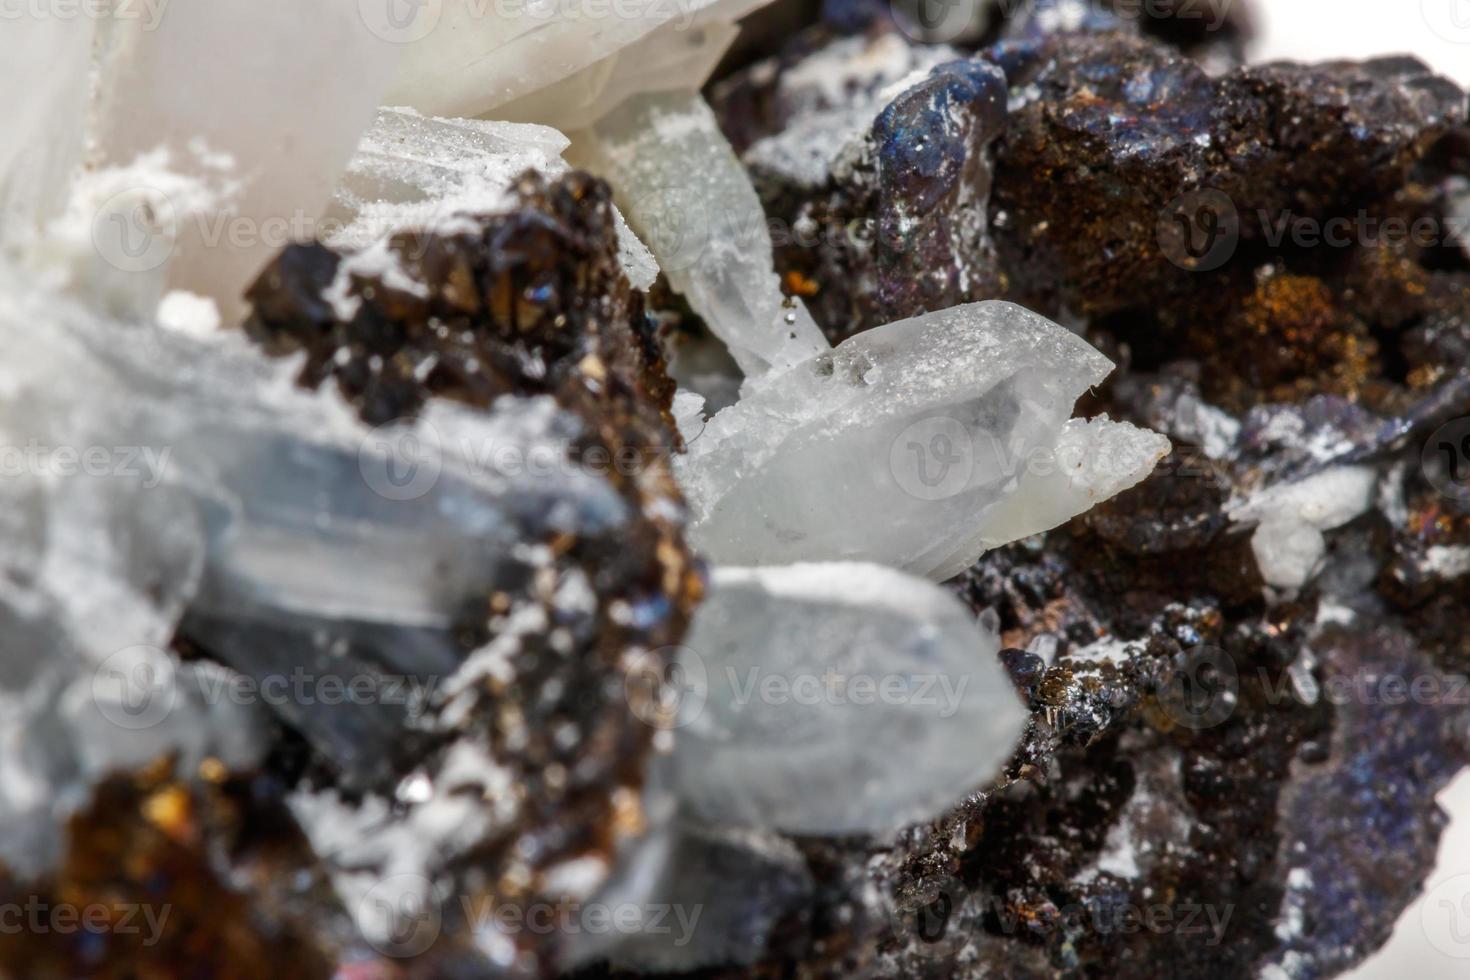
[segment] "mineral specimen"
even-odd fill
[[[761,63],[719,86],[716,104],[730,120],[736,106],[758,101],[762,107],[761,131],[740,134],[748,143],[741,156],[784,234],[776,264],[791,282],[811,284],[803,290],[829,337],[839,341],[857,330],[999,294],[987,212],[992,166],[988,145],[1000,133],[1005,119],[1006,85],[999,68],[944,47],[914,47],[894,32],[834,40],[797,60]]]
[[[1111,363],[1071,332],[1011,304],[994,302],[958,307],[871,330],[787,372],[712,418],[675,467],[691,504],[691,541],[717,561],[732,564],[778,564],[809,560],[875,561],[942,581],[963,570],[988,549],[1050,528],[1144,478],[1169,447],[1159,435],[1102,418],[1086,425],[1067,422],[1076,399],[1108,375]]]
[[[1470,256],[1463,233],[1470,164],[1464,93],[1408,56],[1314,65],[1247,63],[1248,10],[1238,3],[783,3],[731,45],[749,0],[681,5],[285,4],[220,0],[161,17],[3,17],[0,195],[0,624],[0,975],[20,977],[720,977],[1331,977],[1381,946],[1429,873],[1445,821],[1434,798],[1470,757],[1463,676],[1470,667]],[[12,928],[14,909],[100,910],[98,929]],[[121,929],[121,908],[143,909],[142,936]]]
[[[631,98],[584,139],[590,167],[607,176],[621,191],[629,219],[651,247],[665,275],[728,348],[747,378],[784,371],[828,347],[801,302],[783,298],[774,268],[771,242],[759,201],[702,98],[692,93]]]
[[[885,832],[940,813],[955,797],[957,788],[981,786],[1010,755],[1025,715],[997,660],[998,638],[977,631],[971,613],[944,591],[921,580],[873,565],[809,564],[754,570],[718,569],[676,663],[695,690],[679,704],[678,741],[671,780],[690,814],[709,822],[773,828],[795,833],[840,835]]]

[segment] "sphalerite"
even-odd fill
[[[0,904],[151,909],[140,930],[0,930],[0,976],[934,976],[1332,976],[1373,952],[1430,871],[1443,821],[1433,798],[1466,761],[1466,711],[1449,693],[1470,664],[1462,612],[1470,596],[1470,261],[1465,93],[1409,57],[1317,65],[1248,64],[1243,7],[956,3],[945,15],[855,1],[773,7],[732,49],[746,0],[606,12],[448,0],[403,11],[220,0],[147,21],[16,19],[0,37],[9,141],[0,151],[0,424],[7,468],[0,496]],[[1433,687],[1410,700],[1381,696],[1386,677]],[[1378,235],[1387,221],[1442,231],[1434,240]],[[1304,238],[1324,226],[1345,230],[1340,247]]]

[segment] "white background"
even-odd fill
[[[1413,53],[1442,73],[1456,79],[1463,86],[1470,86],[1470,0],[1258,0],[1252,7],[1258,30],[1257,59],[1287,58],[1310,60],[1365,57],[1393,53]]]

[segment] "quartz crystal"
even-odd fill
[[[292,386],[290,363],[271,364],[236,334],[199,340],[146,325],[125,325],[98,317],[62,296],[37,291],[8,278],[0,292],[0,334],[28,355],[10,366],[3,401],[7,443],[45,447],[128,447],[138,479],[82,476],[12,490],[26,506],[42,506],[40,526],[22,524],[9,560],[35,585],[15,606],[74,645],[94,668],[119,649],[153,649],[156,672],[178,671],[165,649],[186,606],[195,635],[212,643],[225,661],[258,678],[299,668],[318,675],[331,669],[335,652],[318,640],[323,630],[336,629],[381,658],[382,668],[406,676],[443,674],[461,659],[453,629],[466,601],[511,558],[522,539],[521,515],[542,515],[568,532],[618,520],[625,502],[595,475],[551,468],[509,476],[471,464],[464,454],[490,445],[532,456],[563,454],[582,427],[549,398],[510,400],[488,415],[442,405],[417,426],[374,437],[335,395],[313,395]],[[402,728],[401,712],[379,706],[325,713],[291,702],[284,713],[341,765],[348,779],[370,780],[386,764]],[[141,761],[124,739],[95,742],[94,751],[111,745],[121,760]],[[155,747],[168,731],[197,740],[208,733],[172,727],[144,733]]]
[[[117,236],[101,248],[104,260],[135,276],[166,276],[169,285],[214,298],[229,321],[240,313],[244,289],[276,251],[294,239],[312,235],[338,176],[383,91],[401,50],[370,31],[356,4],[332,2],[303,5],[289,0],[213,0],[170,6],[158,20],[122,17],[100,22],[91,113],[73,118],[96,120],[88,136],[92,168],[129,168],[133,179],[80,220]],[[176,197],[175,185],[165,174],[211,185],[218,196],[202,209]],[[323,73],[317,56],[280,57],[291,51],[332,50],[334,69]]]
[[[697,90],[732,37],[728,27],[764,0],[701,0],[590,6],[575,16],[558,17],[556,4],[530,3],[491,6],[476,0],[446,0],[421,8],[411,24],[379,23],[380,30],[400,42],[406,53],[388,93],[388,104],[411,106],[423,112],[448,116],[495,116],[562,126],[588,119],[590,106],[612,107],[621,96],[676,87]]]
[[[778,373],[829,347],[800,300],[784,298],[774,268],[771,238],[760,201],[702,97],[692,92],[631,98],[580,140],[585,164],[611,181],[630,223],[651,248],[669,282],[705,320],[714,334],[724,341],[747,378]]]
[[[1068,421],[1075,399],[1110,373],[1112,363],[1072,332],[1010,303],[986,302],[932,313],[865,332],[785,373],[713,418],[675,466],[691,503],[693,543],[718,563],[767,565],[807,560],[875,561],[939,580],[955,575],[991,547],[1048,529],[1143,479],[1168,450],[1168,441],[1155,433],[1102,419],[1085,424]]]
[[[564,174],[568,168],[560,156],[570,143],[563,134],[544,125],[426,117],[409,109],[381,109],[360,143],[335,194],[326,222],[334,231],[330,245],[365,250],[393,233],[406,230],[451,232],[473,226],[473,216],[504,210],[514,202],[514,182],[529,171],[550,178]],[[647,249],[618,214],[616,218],[623,267],[636,289],[647,289],[657,276],[658,267]]]
[[[0,33],[0,74],[14,92],[25,86],[27,97],[8,99],[0,113],[0,130],[6,137],[0,144],[0,246],[35,237],[43,223],[58,214],[66,199],[66,180],[82,155],[82,126],[55,125],[57,119],[79,119],[85,110],[92,34],[63,18],[8,18],[5,31]]]
[[[761,569],[719,568],[676,662],[687,691],[679,705],[672,782],[686,810],[707,821],[827,835],[880,832],[932,817],[958,796],[990,779],[1012,750],[1027,715],[998,660],[999,638],[980,629],[969,611],[939,587],[894,570],[868,564],[820,563]]]

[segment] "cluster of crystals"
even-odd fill
[[[906,303],[935,310],[832,347],[800,301],[787,299],[754,188],[697,89],[732,39],[747,0],[707,3],[677,22],[670,7],[612,21],[428,4],[410,24],[327,4],[302,18],[290,4],[232,0],[170,13],[159,22],[25,20],[0,40],[7,76],[53,79],[4,113],[7,128],[35,152],[0,156],[0,334],[17,354],[3,372],[0,421],[8,445],[39,447],[37,465],[7,486],[0,616],[14,625],[1,689],[0,896],[11,886],[137,896],[150,880],[146,866],[97,878],[95,862],[128,840],[160,862],[156,833],[200,895],[232,889],[291,904],[315,924],[265,915],[205,930],[258,953],[288,931],[313,967],[426,952],[425,970],[534,973],[600,958],[692,968],[727,961],[749,931],[749,895],[720,898],[703,868],[754,854],[753,867],[790,866],[776,833],[887,835],[990,780],[1011,752],[1026,715],[997,657],[999,637],[934,583],[987,550],[1063,521],[1144,478],[1169,447],[1161,436],[1107,420],[1069,420],[1073,404],[1112,364],[1074,334],[1009,303],[954,306],[954,290],[925,287]],[[992,130],[1005,103],[997,70],[963,63],[940,67],[891,113],[878,93],[857,114],[876,113],[878,172],[919,180],[900,197],[883,197],[891,237],[923,224],[910,209],[977,196],[963,145],[975,127]],[[675,429],[673,391],[640,292],[662,275],[721,339],[744,374],[743,399],[714,416],[701,439]],[[663,898],[660,888],[715,908],[719,935],[672,950],[658,936],[508,934],[472,912],[597,899]],[[99,956],[146,970],[150,947],[195,971],[213,955],[209,942],[98,950],[61,936],[6,937],[5,962],[36,969],[89,970]],[[158,465],[142,476],[68,471],[65,455],[77,447],[130,447]],[[231,698],[300,677],[374,692],[329,703],[295,696]],[[261,62],[304,35],[342,61],[325,87],[308,58],[262,73]],[[749,703],[768,681],[840,680],[817,702]],[[704,673],[698,696],[668,715],[665,672]],[[934,121],[969,115],[931,155],[906,136]],[[948,242],[985,224],[982,207],[922,235]],[[138,801],[108,830],[102,798]],[[897,259],[882,274],[891,287],[914,270]],[[687,546],[717,564],[706,584]],[[703,421],[682,397],[679,427]],[[562,153],[608,178],[568,171]]]
[[[1220,16],[1212,39],[1163,14],[1115,16],[1102,5],[1043,1],[1025,5],[987,35],[938,31],[936,39],[960,46],[1000,35],[980,56],[1005,71],[1009,113],[990,146],[988,237],[954,238],[933,265],[982,270],[983,291],[1057,317],[1129,365],[1088,403],[1183,443],[1138,489],[1101,504],[1057,534],[992,550],[951,584],[976,609],[996,610],[1007,664],[1033,712],[1019,751],[995,786],[875,856],[871,846],[800,842],[818,908],[792,939],[775,938],[758,967],[897,976],[1205,975],[1331,976],[1359,962],[1383,941],[1432,868],[1443,819],[1434,797],[1466,760],[1464,699],[1450,695],[1470,660],[1460,621],[1470,586],[1470,527],[1454,454],[1470,399],[1470,267],[1459,229],[1470,159],[1464,92],[1408,57],[1353,64],[1239,66],[1240,4],[1215,6],[1194,27]],[[831,66],[822,114],[867,113],[877,52],[909,44],[924,32],[885,24],[880,5],[830,3],[827,21],[717,87],[716,111],[753,175],[775,225],[818,213],[871,213],[872,178],[857,182],[838,165],[808,178],[768,150],[811,118],[796,98],[819,66]],[[819,243],[776,250],[777,266],[837,341],[848,310],[872,311],[877,262],[852,259]],[[1429,699],[1342,692],[1351,684],[1388,678],[1431,684]],[[1161,901],[1184,927],[1162,935],[1127,929],[1128,917]],[[1334,221],[1348,230],[1342,247],[1300,245],[1298,234]],[[1388,221],[1445,233],[1429,244],[1382,233]],[[966,208],[947,198],[929,221],[962,220]],[[882,62],[920,64],[930,46]],[[793,891],[788,916],[813,900]],[[953,4],[965,16],[995,4]]]

